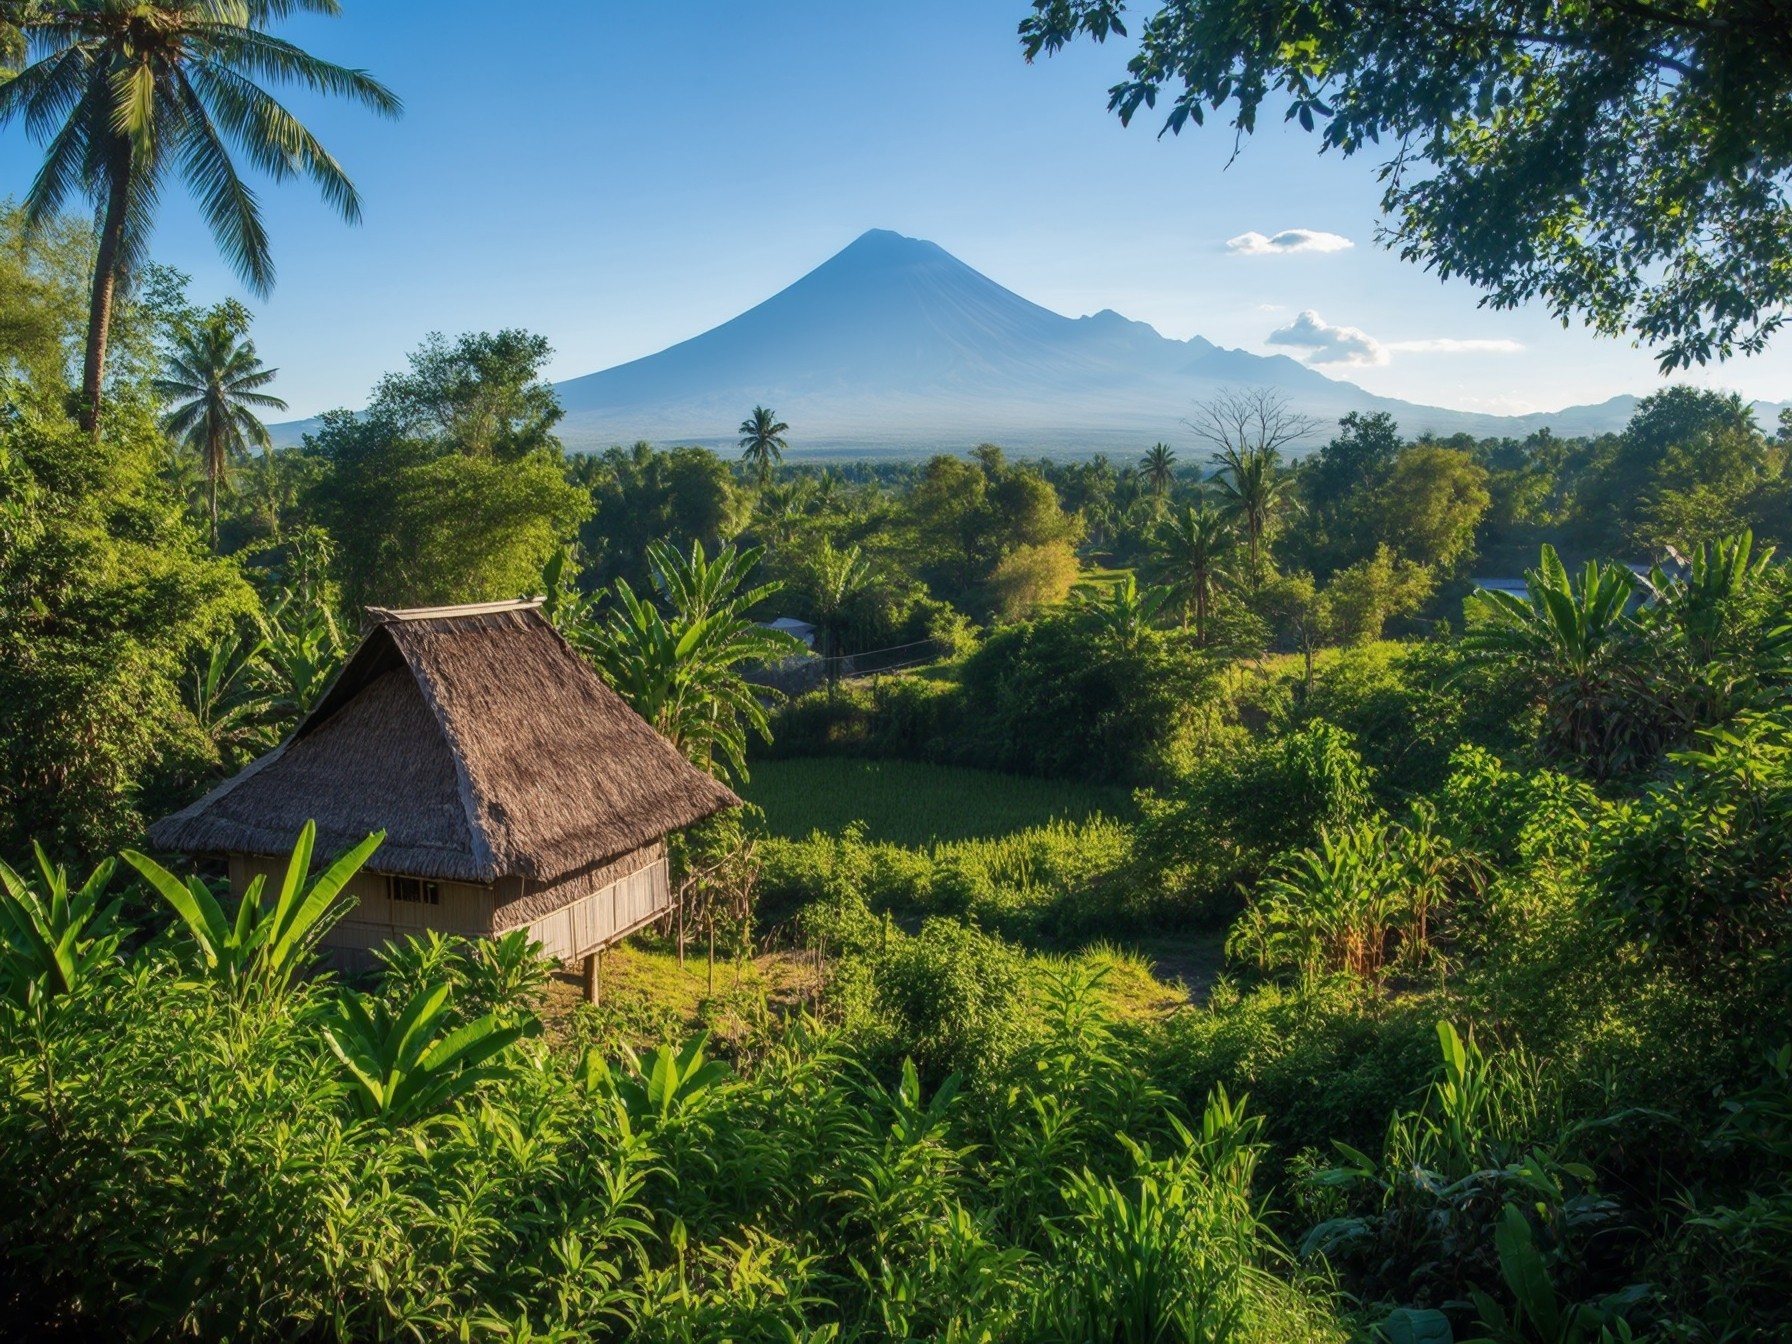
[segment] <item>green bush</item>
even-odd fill
[[[1633,803],[1619,806],[1604,821],[1595,840],[1598,902],[1617,930],[1657,955],[1677,959],[1700,975],[1771,977],[1760,989],[1787,988],[1786,953],[1792,949],[1792,719],[1778,714],[1770,718],[1745,718],[1731,730],[1708,733],[1701,750],[1676,755],[1674,776]]]
[[[1013,938],[1031,941],[1077,942],[1097,933],[1145,927],[1174,917],[1149,891],[1133,884],[1131,828],[1096,815],[1081,823],[1053,822],[996,839],[945,842],[918,848],[869,842],[857,826],[836,837],[818,833],[802,841],[769,840],[762,844],[761,899],[772,919],[816,904],[829,905],[847,897],[868,911],[910,918],[933,914],[963,918]]]
[[[772,720],[772,742],[754,748],[755,757],[782,759],[832,755],[862,756],[952,763],[961,757],[963,702],[959,685],[949,677],[950,665],[941,665],[925,676],[899,674],[854,680],[799,695],[780,706]]]
[[[985,1079],[999,1074],[1036,1027],[1027,990],[1028,974],[1023,954],[1005,942],[957,920],[935,918],[926,920],[917,934],[894,936],[869,959],[876,1010],[887,1017],[894,1053],[911,1055],[926,1073],[938,1079],[954,1072]]]
[[[1526,748],[1530,735],[1521,729],[1527,714],[1525,687],[1500,669],[1465,662],[1452,642],[1440,639],[1417,643],[1380,642],[1339,651],[1319,669],[1312,691],[1297,707],[1300,721],[1321,719],[1347,731],[1356,742],[1383,801],[1390,807],[1407,795],[1431,793],[1445,782],[1452,754],[1462,742],[1475,742],[1510,756]]]
[[[1068,612],[1006,627],[993,634],[963,665],[964,733],[961,761],[1023,773],[1142,785],[1165,781],[1177,756],[1178,739],[1199,726],[1198,708],[1217,684],[1215,663],[1186,640],[1146,629],[1131,644],[1117,641],[1086,613]]]
[[[1248,1095],[1267,1120],[1266,1135],[1283,1161],[1304,1147],[1338,1139],[1357,1145],[1379,1143],[1391,1109],[1423,1088],[1435,1061],[1434,1010],[1421,1000],[1389,1000],[1367,993],[1349,980],[1332,980],[1305,987],[1266,985],[1246,990],[1224,980],[1211,993],[1203,1011],[1177,1014],[1166,1023],[1156,1050],[1156,1076],[1187,1105],[1219,1087],[1235,1095]]]
[[[1282,853],[1314,844],[1321,827],[1348,825],[1366,816],[1371,808],[1371,776],[1348,733],[1322,721],[1233,753],[1208,757],[1162,796],[1141,796],[1144,819],[1138,840],[1143,858],[1167,892],[1210,920],[1224,920],[1234,911],[1237,887],[1252,883]]]
[[[104,443],[79,430],[63,410],[0,378],[0,583],[0,853],[22,854],[35,838],[58,856],[91,860],[137,839],[146,818],[185,803],[192,785],[218,760],[217,748],[181,700],[187,658],[251,611],[255,597],[233,563],[211,557],[183,522],[179,502],[154,474],[162,446],[148,407],[126,402],[110,406]]]
[[[122,956],[102,914],[85,914],[108,875],[103,870],[56,937],[82,972],[71,979],[46,962],[7,957],[0,1015],[0,1255],[12,1331],[76,1336],[632,1338],[1040,1338],[1115,1306],[1147,1322],[1226,1320],[1229,1340],[1329,1337],[1324,1300],[1274,1275],[1282,1254],[1258,1220],[1252,1129],[1222,1099],[1160,1159],[1140,1146],[1178,1133],[1133,1044],[1105,1016],[1086,979],[1044,985],[1017,950],[952,920],[936,920],[859,956],[890,1032],[884,1055],[848,1054],[844,1036],[809,1021],[765,1024],[746,1068],[709,1058],[702,1039],[611,1059],[534,1038],[526,948],[464,953],[425,939],[393,955],[379,995],[312,978],[241,996],[223,978],[191,975],[193,927]],[[1159,1271],[1113,1298],[1099,1265],[1153,1244],[1165,1251]],[[1076,1235],[1054,1236],[1044,1213],[1065,1214]],[[9,915],[7,947],[25,938]]]

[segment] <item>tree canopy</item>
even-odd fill
[[[535,376],[550,351],[545,341],[524,331],[468,334],[451,343],[434,334],[411,357],[409,370],[383,378],[365,412],[326,412],[319,430],[306,436],[307,453],[326,467],[311,492],[310,505],[339,546],[338,565],[348,602],[418,605],[507,597],[530,589],[556,547],[590,514],[590,495],[567,482],[561,447],[549,431],[562,414],[551,389]]]
[[[256,194],[241,177],[231,148],[275,181],[306,175],[345,221],[359,220],[360,197],[341,164],[262,84],[284,84],[353,99],[381,114],[397,116],[400,100],[368,74],[320,59],[268,30],[297,11],[334,17],[337,0],[254,0],[230,6],[163,0],[134,4],[0,0],[0,127],[17,120],[46,146],[45,160],[24,201],[31,224],[44,227],[77,198],[94,204],[99,224],[84,361],[82,419],[86,429],[97,428],[113,300],[120,283],[128,286],[146,264],[159,195],[172,176],[186,181],[225,259],[252,290],[265,295],[275,279],[271,250]],[[29,62],[14,73],[6,68],[14,59]]]
[[[540,449],[559,450],[551,431],[564,414],[552,387],[541,378],[541,370],[553,353],[546,338],[518,329],[466,334],[451,342],[439,332],[430,333],[409,358],[409,370],[386,375],[375,388],[370,415],[388,421],[406,435],[434,441],[467,456],[512,462]]]
[[[1169,0],[1145,18],[1126,79],[1109,90],[1109,107],[1126,122],[1162,103],[1165,133],[1223,116],[1242,137],[1277,112],[1317,135],[1322,150],[1381,154],[1386,243],[1444,277],[1459,275],[1487,291],[1484,303],[1503,310],[1539,299],[1563,321],[1579,316],[1602,333],[1635,335],[1670,369],[1760,350],[1779,327],[1792,289],[1792,209],[1786,187],[1792,154],[1792,26],[1783,7],[1760,0],[1611,0],[1388,3],[1381,0]],[[1057,51],[1077,37],[1127,36],[1125,0],[1035,0],[1019,31],[1028,60]]]

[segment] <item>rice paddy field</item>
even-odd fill
[[[863,822],[868,840],[923,847],[933,842],[997,838],[1056,820],[1080,822],[1097,813],[1126,820],[1134,814],[1130,798],[1125,790],[1072,782],[1021,777],[966,768],[893,760],[823,757],[755,762],[750,782],[739,790],[744,798],[764,810],[768,830],[775,836],[800,840],[817,831],[837,833],[854,821]]]

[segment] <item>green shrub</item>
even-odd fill
[[[1001,940],[956,920],[935,918],[925,921],[916,936],[897,935],[869,959],[877,1011],[889,1022],[895,1048],[914,1057],[933,1077],[960,1072],[982,1078],[997,1074],[1035,1026],[1027,993],[1028,975],[1023,954]]]
[[[861,678],[796,696],[778,708],[772,720],[772,741],[754,748],[755,757],[786,759],[832,755],[860,756],[946,763],[959,758],[963,709],[961,689],[950,676],[952,664],[930,667],[927,675],[901,674]]]
[[[1167,779],[1179,736],[1198,726],[1197,708],[1216,687],[1215,663],[1189,643],[1148,630],[1128,645],[1111,638],[1096,622],[1078,613],[1064,613],[1002,628],[963,664],[964,725],[960,761],[1018,772],[1140,785]]]
[[[1039,1338],[1032,1326],[1100,1308],[1091,1251],[1133,1245],[1147,1180],[1166,1193],[1157,1226],[1175,1245],[1164,1290],[1134,1301],[1153,1319],[1182,1319],[1198,1300],[1226,1310],[1239,1339],[1279,1339],[1291,1319],[1322,1333],[1321,1302],[1267,1273],[1280,1262],[1255,1222],[1249,1130],[1220,1116],[1161,1162],[1115,1133],[1155,1142],[1175,1133],[1134,1044],[1102,1017],[1085,979],[1054,993],[1012,948],[953,921],[936,920],[861,959],[892,1031],[883,1054],[846,1054],[840,1037],[807,1021],[768,1029],[748,1068],[707,1059],[702,1040],[609,1059],[529,1039],[526,1011],[507,1028],[485,1015],[455,1026],[446,985],[409,992],[405,979],[467,960],[451,946],[422,940],[389,959],[391,1005],[324,980],[298,981],[279,994],[236,997],[222,981],[188,975],[160,941],[120,959],[80,930],[71,949],[93,972],[58,997],[54,1016],[0,1012],[0,1252],[13,1331],[243,1338],[457,1336],[771,1337]],[[1051,1238],[1038,1213],[1072,1210],[1079,1236]],[[963,1093],[946,1071],[968,1069]]]
[[[0,516],[6,520],[0,543],[0,779],[0,854],[22,855],[36,839],[56,858],[92,861],[137,838],[146,818],[185,803],[193,784],[218,760],[216,747],[183,704],[180,688],[188,657],[251,612],[255,596],[233,563],[212,557],[182,521],[179,502],[156,476],[164,445],[150,406],[130,397],[113,401],[104,442],[76,427],[55,392],[34,392],[6,378],[0,384]]]
[[[1792,720],[1778,716],[1743,719],[1734,730],[1709,733],[1701,750],[1678,753],[1673,778],[1607,816],[1595,839],[1598,905],[1618,930],[1655,954],[1680,960],[1699,975],[1769,975],[1782,994],[1787,987],[1784,956],[1792,943]]]
[[[1209,758],[1162,796],[1140,796],[1144,818],[1139,837],[1140,854],[1169,894],[1216,923],[1233,913],[1236,888],[1253,882],[1282,853],[1314,844],[1321,827],[1348,825],[1366,816],[1371,808],[1371,777],[1348,734],[1330,724],[1318,722],[1234,753]]]
[[[1358,1145],[1379,1143],[1391,1109],[1423,1088],[1435,1061],[1434,1012],[1423,997],[1387,1001],[1349,980],[1330,980],[1299,989],[1266,984],[1246,991],[1223,979],[1210,994],[1203,1010],[1178,1013],[1166,1022],[1154,1051],[1156,1073],[1165,1088],[1191,1106],[1215,1088],[1250,1097],[1267,1122],[1266,1136],[1281,1161],[1308,1145],[1339,1139]]]
[[[1146,926],[1174,916],[1132,881],[1132,829],[1097,815],[1080,824],[1054,822],[995,839],[946,842],[918,849],[866,841],[859,826],[835,837],[818,833],[803,841],[767,841],[762,845],[761,899],[774,919],[801,909],[807,926],[839,916],[823,912],[858,905],[867,913],[891,912],[901,917],[940,915],[964,918],[1009,937],[1034,942],[1076,942],[1096,934]],[[836,945],[863,945],[863,935],[841,929],[830,934]]]
[[[1312,691],[1298,706],[1299,721],[1324,720],[1350,733],[1372,773],[1378,793],[1389,807],[1414,793],[1429,793],[1441,786],[1451,769],[1451,756],[1460,743],[1473,742],[1511,756],[1528,746],[1527,697],[1523,686],[1497,668],[1466,662],[1452,642],[1441,639],[1406,643],[1384,641],[1339,651],[1320,666]]]

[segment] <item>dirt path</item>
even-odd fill
[[[1186,990],[1187,1002],[1198,1005],[1205,1000],[1209,991],[1224,969],[1224,940],[1221,934],[1176,937],[1172,936],[1144,939],[1131,946],[1150,963],[1153,975],[1166,983],[1180,982]]]

